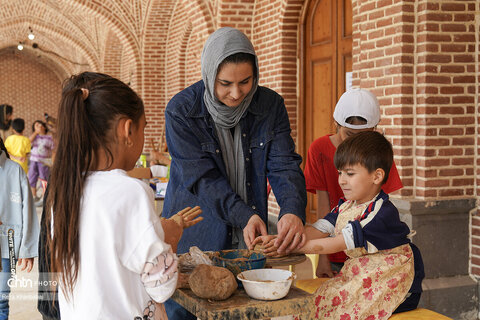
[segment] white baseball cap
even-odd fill
[[[349,90],[342,94],[336,105],[333,115],[336,122],[341,126],[353,129],[358,129],[373,128],[380,122],[380,106],[376,96],[366,89],[355,88]],[[351,117],[363,117],[367,122],[366,124],[358,125],[349,124],[345,121]]]

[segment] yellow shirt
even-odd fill
[[[21,135],[14,134],[6,138],[4,143],[6,148],[12,159],[14,161],[20,164],[26,173],[28,173],[28,160],[27,156],[30,152],[31,148],[31,144],[30,139],[26,137]]]

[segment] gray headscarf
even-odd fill
[[[239,122],[249,106],[258,86],[258,63],[256,54],[252,44],[248,38],[239,30],[229,27],[225,27],[217,30],[209,36],[204,46],[201,59],[201,66],[202,78],[205,85],[204,102],[209,113],[212,117],[215,125],[229,182],[233,190],[247,203],[245,165],[241,137],[241,130]],[[240,104],[239,106],[233,108],[225,105],[215,97],[214,89],[218,66],[222,63],[224,59],[236,53],[245,53],[252,54],[255,58],[256,63],[252,89]],[[233,139],[230,129],[235,127]]]

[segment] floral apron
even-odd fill
[[[348,257],[340,273],[334,278],[327,281],[316,291],[315,308],[315,319],[366,320],[388,319],[392,313],[405,299],[412,284],[414,276],[414,266],[413,253],[409,244],[405,244],[392,249],[376,251],[375,253],[369,253],[363,247],[345,251]],[[341,230],[351,221],[360,219],[370,202],[360,205],[355,205],[353,201],[348,201],[340,207],[335,229],[336,236],[342,235]]]

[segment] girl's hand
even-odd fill
[[[188,228],[194,225],[203,220],[203,217],[198,217],[202,212],[201,208],[199,206],[193,207],[195,208],[187,207],[185,208],[168,219],[170,219],[174,221],[184,229]]]

